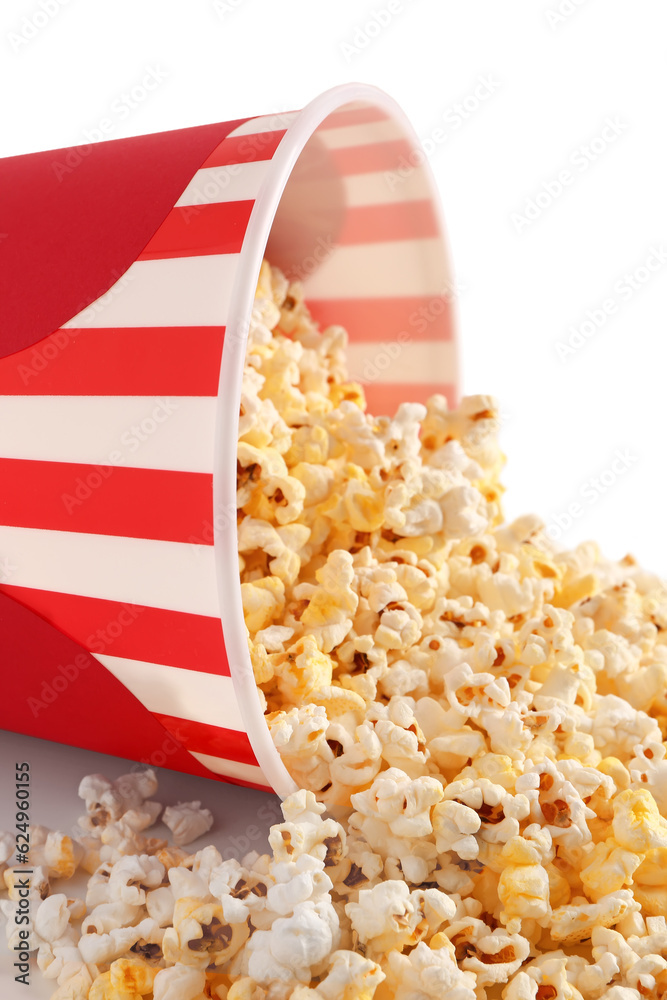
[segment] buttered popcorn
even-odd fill
[[[339,326],[320,331],[309,315],[301,286],[263,263],[249,334],[239,420],[237,508],[241,592],[253,671],[274,744],[300,790],[282,802],[283,819],[268,834],[271,853],[224,861],[213,845],[191,854],[182,846],[211,828],[212,815],[197,802],[177,804],[162,815],[175,843],[148,836],[163,807],[152,799],[158,784],[151,770],[110,781],[98,774],[84,778],[78,791],[87,808],[72,834],[32,828],[29,943],[43,974],[58,984],[53,1000],[569,1000],[667,1000],[667,587],[629,557],[612,564],[590,542],[561,552],[535,516],[502,521],[497,408],[491,396],[469,397],[453,412],[442,396],[400,406],[391,418],[367,415],[361,386],[349,380],[345,366],[346,334]],[[15,946],[20,869],[10,868],[12,838],[0,834],[0,867],[9,897],[1,902],[10,949]],[[90,874],[85,900],[70,898],[60,883],[81,866]]]
[[[253,669],[275,745],[298,786],[310,790],[344,826],[355,888],[334,879],[333,896],[344,895],[355,949],[378,963],[386,978],[373,995],[421,998],[453,991],[529,998],[667,996],[667,952],[661,945],[642,979],[596,952],[592,942],[596,932],[621,933],[667,915],[667,589],[657,577],[640,569],[630,555],[616,564],[604,558],[592,542],[561,552],[534,515],[502,522],[497,406],[490,396],[469,397],[453,412],[441,395],[421,404],[403,403],[391,418],[367,415],[362,388],[346,376],[342,328],[319,330],[308,313],[302,290],[265,262],[260,275],[247,352],[239,429],[238,499],[240,570]],[[463,919],[415,938],[411,893],[429,890],[468,908]],[[451,949],[434,958],[444,934]],[[429,946],[431,957],[417,957],[416,945]]]

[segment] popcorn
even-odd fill
[[[62,893],[50,895],[41,902],[34,912],[33,923],[35,934],[44,941],[52,943],[63,937],[68,927],[71,914],[68,908],[68,901],[66,895]]]
[[[237,511],[240,584],[253,673],[273,742],[298,787],[269,833],[270,853],[227,862],[213,845],[189,855],[178,846],[206,833],[213,817],[197,802],[168,807],[163,818],[175,844],[147,833],[161,813],[151,769],[110,780],[99,774],[83,778],[79,792],[87,807],[72,835],[31,827],[31,917],[27,942],[45,975],[58,981],[60,999],[253,1000],[420,1000],[451,995],[454,1000],[628,1000],[667,994],[667,587],[628,557],[613,563],[592,542],[561,551],[535,515],[502,522],[497,406],[490,396],[467,397],[452,411],[443,396],[401,405],[392,417],[366,414],[362,388],[346,375],[344,329],[318,329],[307,310],[302,286],[263,262],[250,324],[239,415]],[[11,898],[2,902],[10,948],[19,943],[13,921],[23,897],[21,869],[7,869],[13,838],[0,836],[0,871]],[[71,876],[79,864],[90,874],[85,902],[49,892],[49,880]]]
[[[37,965],[45,978],[56,980],[59,985],[63,985],[85,973],[90,975],[78,949],[74,943],[74,933],[71,928],[65,936],[52,944],[47,942],[42,942],[37,953]],[[90,979],[86,981],[90,986]]]
[[[630,890],[621,890],[604,896],[595,903],[578,902],[574,898],[569,905],[556,908],[551,915],[550,931],[554,940],[567,944],[583,940],[588,937],[595,926],[612,927],[628,913],[640,909],[639,904],[634,901]]]
[[[207,809],[202,809],[199,801],[185,803],[179,803],[175,806],[166,807],[162,820],[172,833],[175,844],[179,846],[189,843],[201,836],[211,828],[214,821],[211,812]]]
[[[358,598],[350,586],[354,578],[351,554],[340,550],[335,550],[315,575],[319,585],[314,588],[308,599],[308,603],[301,615],[301,622],[315,637],[323,652],[329,652],[344,639],[352,625],[352,620],[347,616],[357,610]]]
[[[71,977],[64,981],[52,995],[50,1000],[88,1000],[89,996],[89,991],[93,981],[90,973],[85,965]]]
[[[43,866],[14,866],[3,873],[4,880],[10,900],[16,901],[25,896],[25,881],[27,877],[29,883],[28,898],[35,899],[44,899],[49,893],[49,884],[47,869]],[[23,873],[27,871],[31,872],[29,876]],[[18,890],[23,890],[20,896]]]
[[[162,933],[150,918],[145,918],[138,923],[128,926],[121,925],[113,927],[108,933],[83,933],[78,944],[83,960],[88,964],[101,965],[112,962],[129,951],[141,940],[159,944],[162,939]]]
[[[311,695],[331,685],[333,666],[333,662],[328,654],[319,650],[313,635],[306,635],[297,640],[286,652],[284,657],[276,658],[274,667],[277,686],[287,702],[298,705]]]
[[[496,983],[505,983],[519,968],[528,957],[531,949],[529,941],[518,934],[510,934],[505,930],[499,930],[488,933],[484,933],[475,940],[475,951],[461,961],[461,969],[475,973],[478,987],[490,986]]]
[[[176,900],[173,917],[173,926],[166,929],[163,934],[162,945],[164,957],[169,962],[179,962],[205,969],[211,963],[220,965],[232,958],[248,938],[249,930],[247,925],[230,925],[225,919],[222,907],[217,903],[202,902],[199,898],[183,897]]]
[[[172,966],[158,970],[153,983],[153,994],[154,1000],[202,1000],[206,981],[206,974],[204,970],[177,963]]]
[[[7,863],[14,853],[15,845],[15,836],[5,831],[0,831],[0,875],[4,876],[4,874],[8,867]]]
[[[538,953],[534,979],[508,962],[475,959],[474,987],[507,982],[508,996],[534,997],[542,987],[575,996],[560,958],[539,957],[541,927],[562,941],[586,937],[576,929],[631,920],[640,905],[650,918],[667,906],[666,798],[667,750],[662,740],[667,722],[667,647],[655,624],[667,629],[667,605],[658,579],[638,570],[631,559],[611,564],[591,542],[560,552],[533,515],[501,524],[496,404],[490,397],[469,397],[453,412],[439,395],[426,404],[402,404],[394,417],[370,417],[359,407],[357,389],[346,389],[341,328],[320,332],[309,316],[300,285],[289,286],[269,267],[273,312],[262,309],[246,363],[248,395],[270,399],[287,429],[281,469],[267,437],[259,455],[240,444],[240,468],[258,465],[250,491],[241,472],[239,539],[246,565],[241,571],[242,586],[268,582],[276,571],[263,554],[278,559],[278,517],[263,504],[278,478],[297,478],[307,489],[302,509],[288,526],[308,528],[308,541],[293,541],[290,574],[285,574],[284,608],[271,610],[271,623],[250,633],[251,656],[275,745],[296,781],[347,817],[347,858],[337,860],[333,893],[345,896],[357,921],[365,894],[380,890],[379,874],[408,887],[429,884],[480,901],[494,922],[481,921],[476,936],[520,938]],[[589,961],[583,982],[599,996],[608,987],[610,966]],[[301,833],[284,823],[292,850],[303,858]],[[256,528],[261,493],[266,524]],[[281,295],[295,307],[282,309]]]
[[[319,983],[314,991],[308,990],[303,992],[303,1000],[308,1000],[307,994],[312,993],[314,998],[322,998],[322,1000],[372,1000],[376,988],[385,978],[385,974],[378,964],[352,951],[339,950],[332,953],[330,969],[324,979]],[[292,994],[292,1000],[298,1000],[300,995],[298,987]]]
[[[588,857],[586,866],[580,871],[580,877],[587,894],[594,902],[602,896],[616,891],[632,884],[634,871],[642,864],[644,856],[623,849],[613,837],[596,845],[594,850]]]
[[[263,630],[271,624],[282,613],[285,604],[284,595],[285,588],[282,580],[276,576],[270,576],[251,583],[243,583],[241,588],[244,614],[247,627],[252,632]]]
[[[79,819],[80,827],[93,833],[111,822],[123,818],[128,826],[137,831],[144,829],[155,822],[161,810],[160,803],[146,801],[157,789],[156,773],[151,769],[125,774],[112,782],[99,774],[88,775],[81,781],[78,791],[79,797],[85,800],[87,815]]]
[[[460,969],[450,951],[445,946],[436,949],[430,948],[425,942],[421,942],[407,955],[394,951],[390,952],[388,957],[387,984],[395,1000],[410,1000],[417,997],[427,1000],[439,1000],[445,996],[454,1000],[477,1000],[475,974]]]
[[[104,934],[118,928],[134,922],[141,909],[139,905],[121,901],[116,901],[105,903],[101,903],[94,907],[84,919],[82,925],[82,933],[89,935],[94,933]]]
[[[433,824],[436,837],[436,848],[441,852],[454,851],[464,860],[470,860],[476,858],[479,852],[479,845],[474,835],[478,832],[481,826],[481,818],[477,812],[462,803],[448,799],[436,806],[433,813]]]
[[[627,789],[619,794],[613,801],[614,812],[613,827],[615,839],[621,846],[632,851],[644,852],[650,849],[667,847],[667,820],[660,815],[656,802],[650,792],[644,789]]]
[[[516,926],[517,921],[511,918],[528,919],[541,919],[549,913],[549,900],[550,888],[548,874],[540,864],[521,864],[519,865],[509,865],[503,870],[498,885],[498,895],[504,907],[500,917],[511,926]]]
[[[160,885],[165,874],[165,867],[159,860],[148,855],[124,857],[110,867],[107,882],[109,900],[139,906],[145,903],[147,891]],[[89,906],[91,900],[86,898]]]
[[[248,973],[258,984],[267,986],[276,981],[288,985],[307,983],[316,975],[330,953],[337,948],[340,936],[338,917],[330,902],[315,902],[308,900],[297,904],[290,916],[277,918],[268,930],[257,930],[248,941],[246,948]]]
[[[351,922],[352,928],[365,948],[367,956],[375,957],[394,949],[400,950],[415,944],[425,936],[436,932],[443,922],[452,918],[456,912],[455,904],[438,889],[416,890],[410,891],[405,882],[398,880],[387,880],[370,889],[359,891],[358,902],[350,902],[345,907],[345,911]]]
[[[45,867],[48,878],[71,878],[84,854],[84,849],[77,841],[59,831],[46,831],[46,837],[42,840],[40,835],[34,841],[31,837],[29,855],[31,865]]]

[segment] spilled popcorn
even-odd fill
[[[213,845],[189,855],[184,846],[209,830],[213,816],[196,801],[163,811],[174,844],[148,835],[161,813],[155,774],[149,770],[110,781],[98,774],[83,779],[79,792],[87,807],[72,835],[31,827],[31,948],[44,975],[58,983],[53,1000],[648,1000],[667,999],[667,588],[629,557],[612,564],[590,543],[561,552],[533,515],[502,523],[497,407],[490,397],[470,397],[452,412],[441,395],[424,405],[403,403],[393,418],[366,415],[362,387],[347,379],[344,330],[316,328],[299,287],[266,263],[261,270],[248,344],[239,422],[238,529],[242,599],[255,677],[273,741],[299,789],[282,803],[284,821],[269,831],[270,853],[225,862]],[[13,948],[20,868],[11,868],[12,839],[0,834],[0,869],[9,897],[2,901],[9,947]],[[90,875],[85,899],[70,898],[53,880],[69,878],[80,866]]]
[[[403,403],[392,418],[367,415],[361,386],[347,380],[344,329],[333,326],[321,332],[310,317],[301,288],[264,262],[249,337],[240,413],[238,469],[239,545],[243,602],[254,673],[275,746],[298,786],[311,792],[345,828],[344,887],[334,878],[333,898],[355,951],[378,963],[385,978],[369,996],[421,1000],[458,990],[461,997],[556,998],[667,996],[667,588],[657,577],[640,569],[632,557],[610,563],[592,542],[559,551],[536,516],[502,522],[497,406],[490,396],[469,397],[453,412],[440,395],[425,404]],[[640,940],[660,942],[649,958]],[[433,906],[443,924],[432,923]]]

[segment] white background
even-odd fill
[[[497,395],[503,408],[508,517],[535,510],[554,526],[573,501],[582,512],[565,531],[553,530],[567,546],[594,537],[613,558],[630,551],[649,567],[667,576],[667,532],[665,528],[665,422],[667,259],[651,273],[640,269],[653,250],[667,251],[665,97],[667,93],[666,15],[660,0],[395,0],[216,0],[67,0],[3,0],[0,15],[1,156],[85,143],[104,118],[111,118],[113,138],[299,108],[330,86],[355,79],[381,86],[400,102],[426,145],[444,206],[455,271],[461,288],[459,306],[463,391]],[[565,359],[556,350],[607,298],[615,312]],[[62,789],[101,765],[84,753],[69,751]],[[235,804],[240,794],[212,782],[210,801]],[[34,742],[30,758],[37,771],[49,748]],[[520,222],[529,201],[540,195],[532,223]],[[610,471],[618,449],[629,457],[624,471]],[[619,133],[612,142],[599,139],[609,118]],[[0,806],[0,827],[11,821],[6,799]],[[555,181],[564,169],[572,181],[559,192]],[[591,480],[603,473],[609,486],[603,494]],[[626,281],[638,269],[636,291]],[[223,808],[219,836],[226,834]]]

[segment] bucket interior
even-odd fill
[[[456,362],[453,335],[453,287],[437,198],[422,149],[406,122],[371,101],[353,101],[328,114],[315,129],[298,157],[285,186],[266,245],[266,256],[292,279],[303,281],[306,303],[320,325],[341,324],[349,333],[348,359],[351,377],[363,384],[371,413],[391,413],[402,400],[423,401],[435,392],[444,392],[452,406],[456,400]]]

